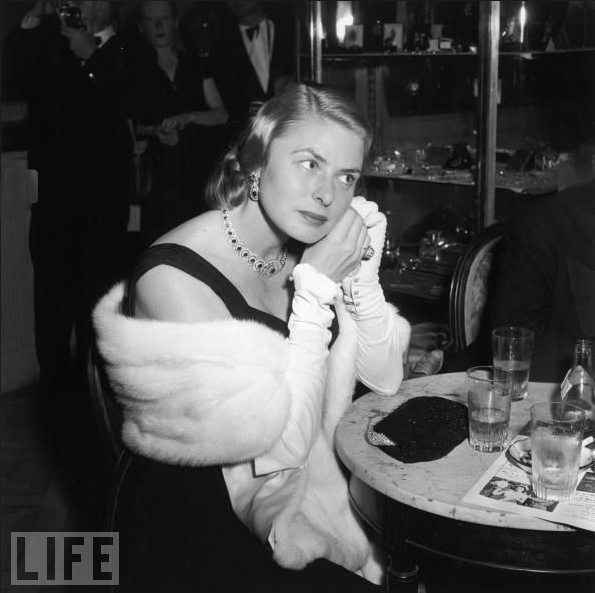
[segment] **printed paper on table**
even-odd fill
[[[572,498],[566,502],[546,501],[535,496],[531,487],[531,474],[508,461],[505,452],[500,455],[463,498],[463,502],[479,505],[486,507],[543,519],[595,532],[595,474],[592,467],[587,471],[580,472],[576,490]]]

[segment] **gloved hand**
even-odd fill
[[[356,367],[358,378],[371,389],[379,393],[391,394],[396,391],[403,377],[403,355],[408,345],[410,330],[408,322],[398,315],[396,310],[387,304],[380,284],[378,274],[387,225],[386,218],[378,209],[377,204],[359,196],[353,199],[351,207],[357,211],[364,220],[374,253],[370,260],[363,260],[358,270],[348,275],[341,283],[345,305],[355,321],[358,340]]]
[[[387,222],[385,215],[379,211],[378,206],[374,201],[367,200],[361,196],[357,196],[352,199],[351,207],[361,216],[368,231],[368,235],[370,238],[370,245],[374,250],[374,255],[368,260],[362,260],[359,270],[350,276],[358,276],[362,282],[378,280],[378,271],[380,264],[386,234]]]
[[[378,313],[378,309],[385,302],[384,295],[380,286],[378,272],[383,249],[387,223],[386,218],[378,209],[378,205],[372,201],[368,201],[364,197],[358,196],[353,198],[351,206],[362,218],[367,228],[370,239],[370,246],[375,250],[373,255],[368,261],[363,259],[358,269],[350,274],[340,283],[344,294],[344,301],[349,311],[358,319]]]

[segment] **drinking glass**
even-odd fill
[[[469,436],[469,444],[473,449],[484,452],[496,452],[504,450],[507,441],[509,424],[513,375],[510,371],[492,366],[478,366],[467,370]]]
[[[534,331],[525,328],[512,326],[493,329],[492,337],[493,365],[498,368],[506,369],[513,373],[512,401],[519,401],[527,397],[530,368],[534,342]]]
[[[585,411],[578,407],[564,402],[544,402],[535,404],[530,408],[531,426],[532,487],[537,497],[544,499],[561,501],[570,499],[576,487],[585,420]]]

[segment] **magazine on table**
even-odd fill
[[[567,501],[547,501],[536,497],[531,486],[531,471],[515,465],[503,451],[463,498],[462,501],[486,507],[543,519],[595,532],[595,476],[593,464],[587,471],[580,471],[576,490],[571,499]],[[513,443],[528,437],[521,436],[514,439]],[[592,438],[583,442],[584,446],[592,443]]]

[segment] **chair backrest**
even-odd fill
[[[113,470],[125,449],[121,436],[122,420],[122,414],[111,387],[100,356],[95,346],[91,346],[87,362],[87,375],[90,394],[94,412],[102,438],[105,458]]]
[[[457,263],[451,283],[449,306],[449,325],[451,340],[454,344],[455,351],[461,352],[478,338],[481,332],[487,330],[487,317],[489,298],[493,290],[494,271],[497,257],[497,249],[504,234],[504,223],[495,223],[479,232],[471,241]]]

